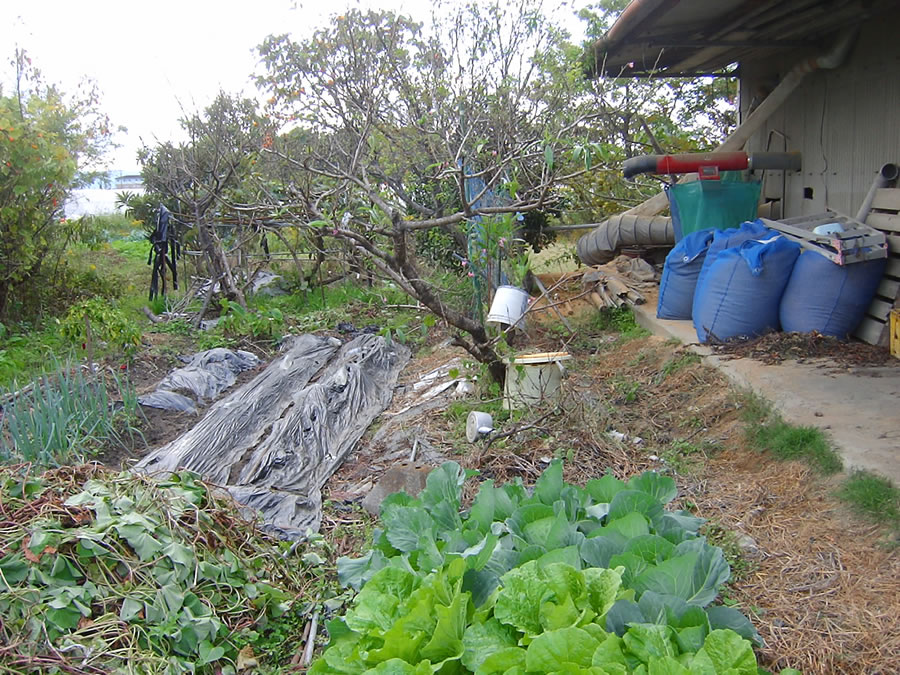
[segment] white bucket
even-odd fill
[[[514,286],[505,285],[497,287],[496,292],[487,317],[487,321],[515,326],[520,329],[524,329],[524,315],[528,306],[529,295],[524,290]]]
[[[568,352],[547,352],[520,356],[508,361],[505,384],[504,409],[520,409],[539,404],[547,400],[557,401],[561,392],[561,380],[566,371],[563,362],[572,358]]]
[[[476,411],[471,411],[467,417],[466,430],[466,435],[467,439],[470,443],[474,443],[477,439],[493,431],[493,427],[492,416],[488,413]]]

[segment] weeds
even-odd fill
[[[187,319],[181,318],[177,318],[152,325],[149,332],[183,336],[188,337],[193,336],[196,332],[193,326]]]
[[[716,445],[708,440],[700,443],[695,443],[688,440],[676,440],[665,450],[661,454],[662,458],[675,473],[684,475],[697,473],[704,467],[709,455],[717,449]]]
[[[244,337],[255,339],[261,339],[276,342],[282,337],[285,323],[283,314],[280,309],[273,307],[257,312],[247,310],[237,303],[222,298],[221,302],[223,311],[215,330],[226,337],[234,339]]]
[[[700,356],[692,352],[684,352],[674,356],[663,365],[657,376],[657,381],[660,382],[668,377],[689,366],[701,362]]]
[[[615,376],[610,382],[614,393],[619,400],[627,404],[635,402],[640,396],[642,387],[641,383],[621,376]]]
[[[842,460],[838,454],[831,446],[824,432],[817,427],[792,425],[784,421],[761,397],[751,394],[746,399],[742,416],[747,424],[745,431],[746,440],[751,447],[759,451],[768,451],[781,460],[801,460],[820,473],[830,475],[840,472],[843,468]]]
[[[877,523],[891,526],[895,528],[900,528],[900,490],[888,478],[876,475],[868,471],[856,470],[843,483],[838,493],[839,497],[844,501],[857,513]]]
[[[592,314],[594,327],[601,331],[614,331],[619,333],[624,340],[629,340],[647,336],[651,333],[637,324],[633,311],[627,305],[617,308],[607,308]]]
[[[747,556],[741,545],[741,538],[746,536],[725,527],[715,521],[710,520],[704,525],[702,530],[710,544],[717,546],[722,549],[725,558],[731,568],[731,576],[730,583],[739,583],[747,578],[758,568],[758,564]]]

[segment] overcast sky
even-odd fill
[[[109,157],[109,168],[128,170],[138,169],[135,153],[141,143],[175,139],[182,110],[192,112],[204,108],[221,88],[230,93],[256,94],[249,76],[257,69],[253,49],[269,34],[291,33],[299,39],[325,23],[328,16],[351,5],[402,10],[421,20],[427,17],[428,3],[415,0],[255,0],[161,0],[139,2],[104,0],[31,0],[16,3],[0,23],[0,43],[4,49],[3,78],[6,82],[15,46],[25,49],[47,81],[61,84],[65,90],[72,90],[84,75],[96,80],[103,94],[102,108],[110,117],[113,124],[128,127],[128,133],[116,136],[122,146]]]

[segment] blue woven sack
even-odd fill
[[[799,245],[781,236],[775,236],[768,239],[746,241],[739,246],[721,251],[698,284],[695,294],[693,309],[693,321],[700,342],[722,341],[741,336],[754,337],[779,329],[779,310],[781,299],[800,251]]]
[[[784,331],[807,332],[817,331],[823,334],[845,339],[854,331],[864,316],[884,273],[887,262],[885,258],[839,266],[823,256],[809,250],[802,254],[795,265],[780,305],[780,320]]]
[[[684,237],[667,255],[660,284],[657,312],[657,318],[678,320],[691,318],[694,293],[698,279],[714,235],[714,230],[710,229],[692,233]]]

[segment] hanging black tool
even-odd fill
[[[159,286],[161,281],[162,286],[161,295],[166,296],[166,267],[168,266],[172,273],[172,282],[174,290],[178,289],[176,262],[181,253],[181,246],[177,239],[175,219],[164,205],[160,204],[157,219],[156,228],[149,238],[151,244],[151,248],[147,264],[152,266],[152,273],[149,294],[149,299],[153,300],[160,292]]]

